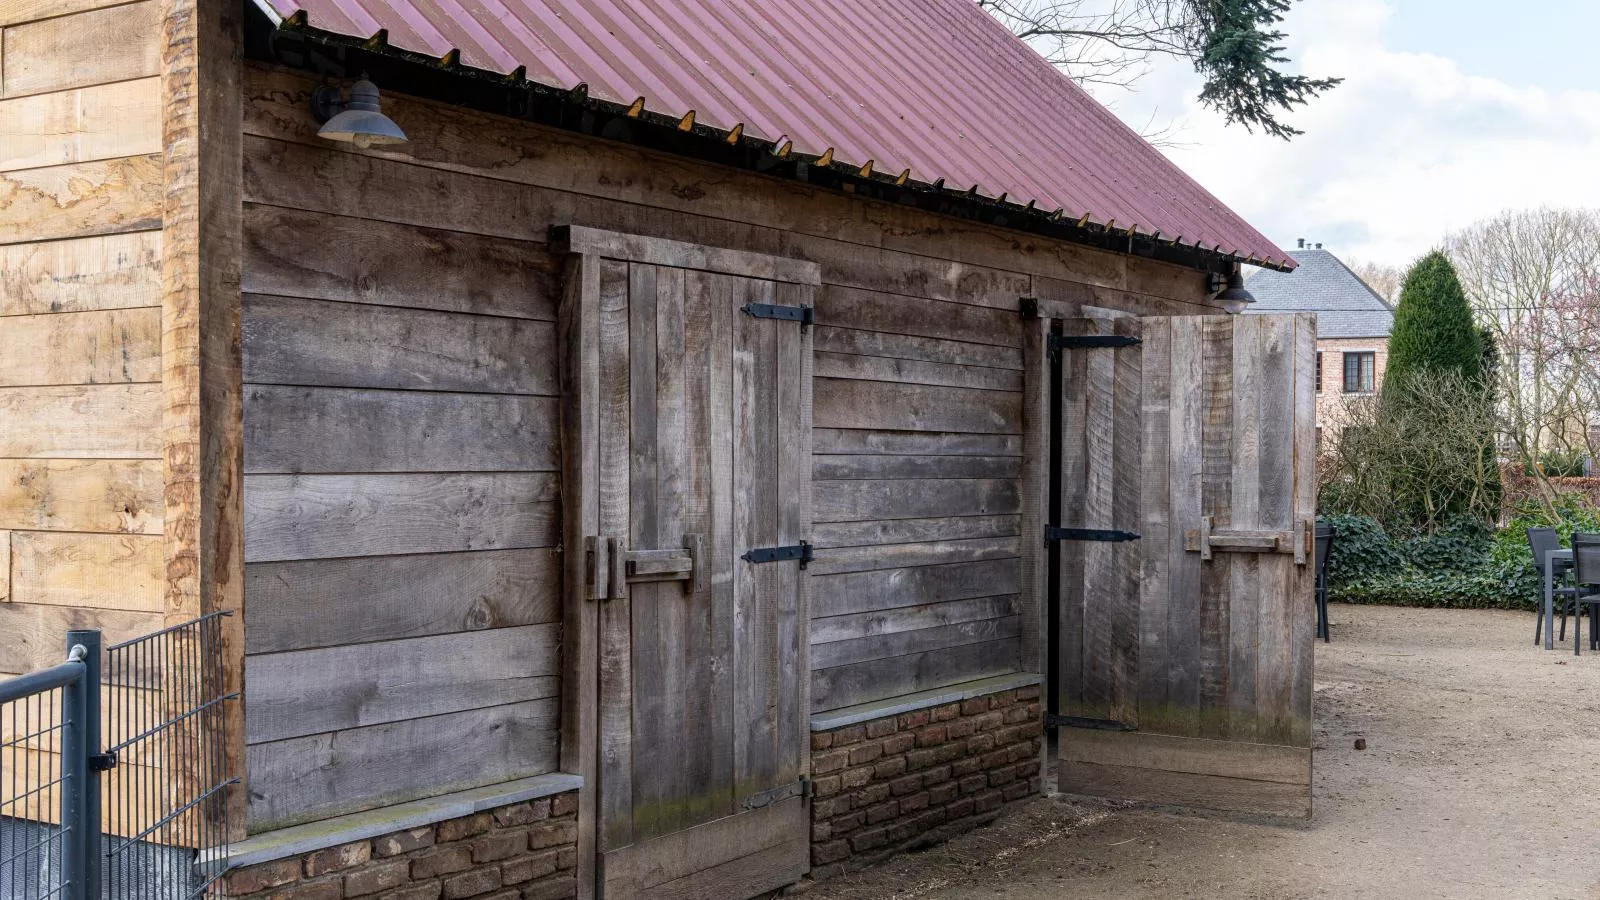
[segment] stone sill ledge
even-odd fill
[[[843,708],[813,715],[810,720],[810,729],[815,732],[826,731],[901,714],[957,702],[1013,689],[1042,684],[1043,676],[1036,673],[1015,673],[966,682],[946,687]]]
[[[245,867],[465,816],[512,804],[577,790],[583,786],[582,778],[576,775],[552,773],[409,802],[253,835],[230,846],[229,868]]]

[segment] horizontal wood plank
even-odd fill
[[[246,204],[243,219],[243,291],[250,293],[554,321],[561,265],[546,244],[256,204]]]
[[[559,617],[560,553],[552,548],[260,563],[252,563],[245,568],[246,653],[269,653],[348,643],[380,641],[555,622]]]
[[[554,771],[557,763],[558,700],[545,699],[253,745],[246,751],[251,781],[248,830],[252,833]]]
[[[160,78],[147,78],[0,101],[0,171],[39,167],[157,153],[161,151]]]
[[[248,385],[244,387],[244,448],[246,473],[553,471],[559,470],[559,410],[556,398],[530,396]]]
[[[65,638],[68,631],[78,629],[101,629],[105,645],[128,640],[163,629],[164,615],[157,613],[9,602],[0,604],[0,671],[22,674],[58,664],[66,658]],[[140,664],[129,670],[105,670],[106,680],[119,683],[131,681],[152,686],[155,673]]]
[[[926,628],[871,635],[813,644],[811,649],[812,669],[824,669],[972,644],[1015,638],[1020,634],[1020,617],[1014,616],[939,625]]]
[[[0,316],[4,316],[161,306],[160,269],[162,231],[141,231],[132,233],[0,246]]]
[[[1007,369],[835,353],[818,351],[814,358],[814,377],[963,387],[976,389],[1017,392],[1022,390],[1022,372]]]
[[[156,460],[46,460],[0,459],[0,529],[147,534],[162,533],[164,477],[161,463]]]
[[[825,284],[818,294],[816,315],[819,325],[1002,346],[1021,350],[1022,321],[1014,305],[1009,309],[996,309],[857,289]]]
[[[808,571],[817,575],[986,560],[1017,558],[1021,552],[1021,541],[1014,536],[901,544],[818,549]]]
[[[1020,515],[1003,515],[999,516],[971,516],[853,522],[819,523],[813,526],[812,543],[818,549],[913,543],[1017,536],[1020,532]]]
[[[0,347],[27,348],[26,352],[0,353],[0,387],[159,382],[161,377],[161,319],[159,307],[60,314],[0,317]]]
[[[1018,607],[1016,594],[935,603],[855,614],[813,619],[810,631],[811,644],[818,644],[926,629],[955,624],[1016,616]]]
[[[558,543],[558,484],[554,474],[482,474],[248,475],[244,487],[245,562],[548,547]]]
[[[785,843],[797,832],[804,834],[807,827],[808,808],[802,798],[794,797],[738,815],[725,817],[671,833],[603,855],[601,877],[610,890],[645,889],[681,878],[715,865],[719,860],[736,859]]]
[[[1115,732],[1080,729],[1063,729],[1060,734],[1060,758],[1064,761],[1145,768],[1153,770],[1304,785],[1310,785],[1312,756],[1310,748],[1185,737],[1146,732]]]
[[[929,456],[872,454],[841,455],[815,455],[813,459],[813,478],[820,480],[906,479],[961,479],[966,478],[1013,479],[1021,477],[1021,457],[990,457],[954,455],[933,455]]]
[[[165,578],[162,537],[153,535],[113,535],[16,531],[11,533],[11,594],[13,602],[33,604],[161,613]]]
[[[965,366],[976,366],[1020,371],[1023,367],[1021,350],[1013,347],[929,338],[819,325],[814,329],[814,349],[820,353],[849,354]]]
[[[557,696],[559,681],[559,625],[545,624],[250,656],[246,658],[247,741],[253,744]]]
[[[145,0],[135,3],[35,21],[6,28],[3,33],[5,65],[0,80],[0,94],[11,97],[160,75],[161,15],[159,0]]]
[[[936,566],[928,566],[812,577],[812,614],[815,618],[1017,593],[1019,564],[1015,560],[995,560]]]
[[[243,340],[244,381],[259,383],[559,396],[554,323],[530,320],[248,294],[244,299]]]
[[[159,228],[162,222],[162,159],[157,154],[0,173],[0,244],[79,237]]]
[[[1063,793],[1128,800],[1132,799],[1154,804],[1301,818],[1309,818],[1312,807],[1310,784],[1291,784],[1176,772],[1163,772],[1135,766],[1106,765],[1080,762],[1062,762],[1058,769],[1058,789]]]
[[[815,426],[822,428],[1022,434],[1021,393],[955,387],[852,380],[818,377],[813,381]]]
[[[892,431],[876,429],[843,429],[817,427],[813,435],[814,454],[950,455],[1021,456],[1022,440],[1021,435],[975,434],[936,432]]]
[[[0,10],[0,26],[14,25],[41,19],[72,14],[128,2],[125,0],[9,0]]]
[[[561,225],[554,230],[552,244],[558,253],[580,253],[653,265],[713,272],[745,278],[813,285],[820,284],[820,268],[816,263],[774,255],[744,251],[576,225]]]
[[[818,481],[813,486],[815,522],[857,521],[952,516],[987,516],[1020,513],[1020,495],[1017,481],[1009,479],[950,479],[892,480]]]
[[[0,458],[39,457],[123,459],[160,457],[160,384],[118,385],[66,386],[0,388]]]
[[[995,641],[940,648],[918,653],[814,670],[812,674],[812,713],[820,712],[932,689],[975,679],[1019,671],[1019,642],[1016,637]]]

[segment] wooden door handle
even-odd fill
[[[1306,564],[1311,531],[1303,521],[1291,529],[1216,529],[1213,516],[1202,517],[1200,529],[1187,529],[1184,534],[1185,551],[1200,553],[1203,560],[1211,560],[1215,552],[1284,553],[1293,555],[1297,564]]]
[[[692,594],[700,590],[703,582],[702,573],[706,557],[704,534],[684,534],[682,547],[650,550],[628,550],[620,538],[610,538],[611,599],[620,598],[625,584],[670,581],[681,581],[686,592]]]

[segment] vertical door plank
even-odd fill
[[[1084,571],[1083,632],[1084,655],[1082,681],[1084,714],[1098,718],[1110,718],[1113,689],[1113,622],[1120,580],[1116,567],[1116,545],[1105,542],[1083,542]],[[1115,435],[1117,428],[1113,395],[1116,366],[1116,351],[1105,347],[1079,351],[1088,358],[1085,385],[1085,483],[1083,506],[1088,529],[1112,529],[1116,484],[1114,476]],[[1113,328],[1110,320],[1088,320],[1091,334],[1109,334]]]
[[[1259,505],[1260,411],[1259,396],[1262,386],[1260,359],[1264,319],[1256,316],[1240,316],[1235,319],[1233,356],[1234,384],[1233,402],[1232,521],[1235,528],[1262,528]],[[1257,601],[1260,561],[1258,554],[1230,554],[1229,603],[1229,648],[1227,706],[1229,739],[1253,741],[1257,739],[1254,710],[1257,673],[1259,605]]]
[[[1170,534],[1169,559],[1171,598],[1168,613],[1169,708],[1173,710],[1167,733],[1192,736],[1198,733],[1201,683],[1201,627],[1200,602],[1202,563],[1198,554],[1185,552],[1183,537],[1185,530],[1198,528],[1201,515],[1202,436],[1204,417],[1202,402],[1202,317],[1182,317],[1171,319],[1171,363],[1169,489]]]
[[[1141,344],[1115,350],[1112,396],[1113,410],[1112,470],[1113,492],[1110,528],[1140,533],[1142,419],[1142,349]],[[1139,542],[1110,543],[1113,571],[1111,590],[1105,595],[1105,603],[1110,609],[1111,719],[1134,724],[1138,723],[1139,639],[1140,596],[1139,581],[1141,554]],[[1139,318],[1114,319],[1115,334],[1137,338],[1142,334]]]
[[[1047,664],[1047,612],[1048,552],[1046,544],[1039,539],[1046,525],[1049,508],[1051,435],[1051,367],[1047,347],[1051,318],[1036,318],[1028,322],[1024,330],[1022,493],[1019,533],[1028,537],[1022,540],[1017,610],[1022,619],[1020,664],[1026,671],[1045,672]]]
[[[1316,403],[1315,387],[1316,325],[1314,314],[1302,313],[1294,316],[1294,428],[1293,441],[1294,463],[1294,522],[1313,529],[1316,515]],[[1291,701],[1292,721],[1288,742],[1298,746],[1308,745],[1311,738],[1314,662],[1314,562],[1292,568],[1290,601],[1294,611],[1290,624],[1293,647],[1291,654],[1294,670]],[[1314,560],[1314,554],[1307,554],[1308,561]]]
[[[1058,525],[1070,528],[1087,528],[1084,506],[1087,465],[1087,395],[1088,361],[1086,352],[1064,350],[1061,355],[1060,406],[1061,424],[1059,505],[1060,513]],[[1067,714],[1081,714],[1083,698],[1085,589],[1084,584],[1084,545],[1080,542],[1060,542],[1057,553],[1059,618],[1058,709]],[[1070,320],[1066,323],[1069,334],[1081,330],[1083,320]]]
[[[1166,721],[1168,696],[1167,645],[1168,612],[1171,601],[1169,491],[1171,360],[1171,321],[1164,318],[1143,319],[1141,383],[1142,436],[1140,462],[1141,493],[1140,501],[1139,670],[1139,723],[1161,729]]]
[[[629,272],[627,263],[600,261],[599,340],[599,516],[601,536],[626,536],[630,519],[630,333]],[[600,805],[604,831],[598,836],[600,849],[608,850],[632,844],[632,655],[630,601],[625,597],[600,603],[599,679],[600,683]]]
[[[811,538],[802,520],[801,485],[811,481],[811,463],[800,420],[805,373],[802,360],[809,355],[805,344],[810,332],[772,322],[779,327],[769,327],[775,340],[773,422],[774,426],[776,545],[793,545]],[[806,636],[810,623],[800,617],[798,601],[804,576],[796,563],[782,563],[772,566],[775,583],[774,603],[777,662],[772,690],[777,698],[775,747],[777,784],[797,781],[801,775],[801,744],[809,741],[809,732],[801,730],[807,714],[798,686],[809,681],[809,670],[802,664],[801,647],[810,644]],[[809,287],[780,283],[773,285],[774,301],[782,306],[805,306],[809,301]]]
[[[710,399],[709,404],[712,497],[712,539],[713,567],[709,581],[713,649],[705,664],[711,684],[709,728],[716,738],[708,747],[712,770],[718,779],[716,789],[726,797],[730,811],[737,811],[733,774],[737,740],[735,701],[735,565],[740,565],[735,508],[734,413],[735,320],[740,302],[735,279],[717,274],[707,278],[710,331],[709,364]]]
[[[1259,502],[1262,527],[1273,529],[1289,529],[1293,512],[1294,420],[1294,319],[1285,315],[1266,318],[1259,353],[1261,372],[1259,451]],[[1292,596],[1294,572],[1293,557],[1284,553],[1259,555],[1259,647],[1256,698],[1262,740],[1271,743],[1288,743],[1292,732],[1290,705],[1294,672],[1293,649],[1295,645]]]
[[[1203,318],[1202,397],[1204,412],[1202,439],[1201,514],[1213,517],[1215,528],[1229,527],[1232,523],[1231,508],[1233,381],[1233,317],[1211,316]],[[1217,738],[1225,737],[1229,639],[1229,599],[1232,554],[1214,554],[1210,563],[1202,563],[1200,601],[1201,736]]]

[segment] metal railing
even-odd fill
[[[228,778],[222,738],[225,704],[235,696],[224,692],[220,640],[221,612],[104,648],[99,631],[69,631],[66,662],[0,683],[0,900],[185,900],[203,895],[227,867],[225,790],[238,779]]]

